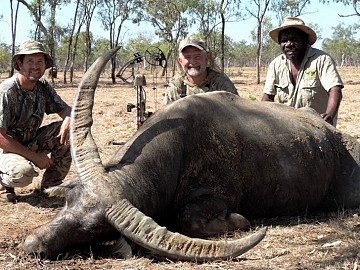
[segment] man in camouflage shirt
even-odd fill
[[[69,144],[69,135],[71,107],[64,102],[49,83],[42,77],[46,69],[53,66],[53,61],[50,55],[46,53],[42,44],[36,41],[26,41],[21,45],[18,53],[14,55],[13,60],[14,68],[20,72],[0,84],[0,179],[3,191],[0,198],[4,201],[16,201],[14,188],[27,186],[32,183],[33,177],[38,176],[37,169],[45,169],[41,184],[41,189],[60,184],[67,174],[71,164],[71,158]],[[58,114],[63,120],[41,126],[45,114]]]
[[[214,91],[227,91],[238,95],[237,90],[229,78],[215,67],[210,67],[209,63],[211,59],[205,45],[204,41],[197,37],[193,36],[189,36],[179,43],[179,57],[177,58],[180,74],[176,75],[169,83],[165,90],[164,104],[168,104],[180,98],[190,95]]]

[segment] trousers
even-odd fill
[[[50,124],[40,127],[35,137],[24,145],[35,152],[40,152],[48,154],[53,162],[51,166],[45,170],[41,182],[41,187],[46,188],[61,184],[63,180],[66,176],[70,168],[72,160],[69,146],[64,145],[60,143],[60,139],[58,136],[62,122],[54,122]],[[32,162],[20,155],[12,153],[2,152],[0,155],[0,174],[2,185],[9,187],[24,187],[32,183],[34,177],[39,175],[37,168]]]

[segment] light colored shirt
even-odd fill
[[[314,109],[319,113],[325,113],[328,101],[328,92],[332,87],[337,86],[344,87],[334,61],[330,55],[320,50],[308,46],[298,74],[296,85],[292,85],[291,78],[290,60],[288,60],[284,54],[281,55],[276,58],[270,63],[263,91],[265,94],[277,96],[279,102],[296,108],[306,107],[310,107]]]
[[[208,71],[208,75],[204,81],[199,85],[195,85],[191,83],[187,80],[186,75],[182,76],[178,75],[172,78],[165,90],[164,103],[165,105],[175,101],[181,98],[181,94],[185,86],[185,96],[213,91],[227,91],[238,95],[237,89],[229,78],[224,74],[213,70],[209,68]]]

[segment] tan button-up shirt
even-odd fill
[[[334,61],[330,55],[320,50],[308,46],[308,48],[300,68],[296,84],[294,86],[291,81],[291,77],[290,60],[286,59],[285,55],[281,55],[276,58],[270,63],[264,87],[263,92],[269,95],[275,95],[278,99],[279,102],[296,108],[306,107],[310,107],[314,109],[319,113],[325,113],[327,107],[328,97],[328,92],[332,87],[337,86],[344,87]]]

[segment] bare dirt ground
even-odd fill
[[[122,269],[126,270],[145,269],[329,269],[359,269],[360,251],[360,218],[359,209],[346,210],[342,209],[329,213],[314,213],[302,216],[277,218],[252,221],[252,229],[263,226],[269,226],[267,235],[263,241],[250,251],[239,257],[231,260],[202,263],[178,262],[172,261],[147,254],[127,260],[108,257],[102,257],[93,253],[91,248],[67,255],[67,259],[59,261],[42,260],[25,255],[20,248],[21,243],[33,229],[49,221],[62,206],[64,202],[60,199],[42,197],[32,193],[35,185],[15,190],[20,196],[16,204],[0,203],[0,269]],[[108,76],[104,74],[100,79],[95,101],[93,133],[99,148],[101,156],[104,162],[121,146],[113,145],[112,141],[125,141],[136,132],[136,109],[129,113],[126,109],[127,102],[136,103],[136,90],[131,86],[123,83],[111,84]],[[338,129],[360,139],[360,69],[345,67],[339,69],[345,84],[343,101],[340,108],[338,124]],[[249,67],[229,72],[231,79],[235,82],[241,97],[260,100],[262,85],[255,85],[255,70]],[[150,74],[147,78],[147,111],[155,111],[161,108],[164,79]],[[81,74],[77,74],[73,85],[63,85],[61,77],[54,81],[59,94],[71,104]],[[67,180],[77,174],[72,167]],[[55,117],[49,117],[45,121],[52,121]],[[0,79],[4,80],[7,75],[3,74]],[[265,76],[264,70],[261,77]]]

